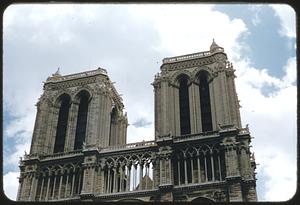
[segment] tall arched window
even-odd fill
[[[208,131],[212,131],[212,123],[211,110],[210,97],[209,86],[208,81],[207,74],[203,73],[201,73],[199,77],[199,82],[200,82],[199,86],[200,98],[201,116],[202,130],[204,132]]]
[[[183,76],[182,76],[179,81],[179,99],[180,117],[180,125],[181,135],[188,134],[192,133],[191,132],[190,123],[190,118],[189,99],[188,85],[188,81],[187,77]]]
[[[80,100],[80,104],[79,105],[77,119],[76,132],[75,137],[74,150],[81,149],[82,149],[83,142],[85,141],[86,129],[87,123],[88,107],[89,99],[89,95],[86,91],[82,91],[79,95]]]
[[[70,103],[70,97],[67,95],[65,94],[60,97],[60,106],[58,120],[56,135],[54,149],[54,153],[61,152],[65,151],[64,150],[64,148],[66,133],[67,128],[69,111]]]
[[[116,140],[116,134],[115,129],[117,117],[117,111],[115,107],[114,107],[111,112],[110,130],[109,142],[109,146],[111,145],[115,145],[117,143]]]

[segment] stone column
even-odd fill
[[[179,97],[179,90],[178,88],[174,88],[174,111],[175,127],[175,131],[174,135],[176,136],[181,135],[180,126],[180,114]]]
[[[195,119],[194,117],[195,121],[195,133],[200,133],[202,132],[201,109],[200,102],[200,98],[199,85],[198,83],[193,83],[194,101],[194,105]]]
[[[105,170],[105,167],[103,165],[105,164],[101,165],[99,168],[100,174],[100,191],[99,189],[100,194],[104,193],[105,187],[105,178],[104,174]]]
[[[145,177],[146,175],[145,184],[145,189],[150,189],[148,188],[148,184],[149,170],[149,163],[147,162],[145,166],[146,168]]]
[[[215,174],[214,163],[213,152],[211,149],[210,154],[211,163],[212,177],[212,181],[215,181]]]
[[[110,174],[111,170],[111,168],[112,167],[108,166],[107,171],[107,180],[106,193],[110,193],[111,181],[111,177],[110,176],[111,172]]]
[[[195,103],[195,84],[193,83],[192,82],[188,88],[189,96],[189,100],[190,116],[190,120],[191,134],[195,134],[197,129],[197,127],[196,110],[195,110],[197,105]]]
[[[83,173],[83,171],[80,167],[78,170],[77,176],[78,174],[78,181],[76,193],[79,194],[81,194],[81,185],[82,185],[84,184],[83,179],[83,175],[82,177]],[[91,189],[93,189],[93,181],[95,180],[91,180]],[[93,169],[92,167],[91,169]]]
[[[218,161],[219,173],[219,180],[222,181],[222,174],[221,171],[222,173],[221,169],[222,171],[220,160],[220,151],[217,156],[218,157]]]
[[[123,189],[124,185],[123,187],[124,177],[124,171],[123,173],[124,168],[122,164],[120,166],[120,177],[119,190],[117,191],[122,192],[123,192]]]
[[[178,171],[178,185],[180,186],[181,185],[181,181],[180,170],[180,158],[181,157],[177,156],[177,163],[178,169],[177,167]]]
[[[42,180],[40,190],[39,202],[40,201],[42,200],[43,190],[44,185],[45,175],[46,174],[42,173]]]
[[[197,171],[198,175],[198,183],[201,183],[201,171],[200,156],[199,151],[197,151],[197,163],[198,173]]]
[[[188,184],[187,171],[187,161],[186,163],[187,158],[184,154],[184,170],[185,174],[184,172],[185,180],[185,184]]]
[[[158,184],[163,184],[163,170],[164,172],[163,167],[163,161],[160,157],[159,160],[159,164],[160,164],[159,168],[160,172],[159,170],[160,178],[160,183]]]
[[[62,172],[61,171],[59,176],[60,176],[59,186],[58,197],[56,198],[60,199],[61,197],[61,192],[63,177],[64,173]]]
[[[209,93],[210,97],[211,111],[212,127],[213,130],[217,130],[217,126],[219,122],[217,120],[217,113],[218,109],[217,111],[216,106],[217,106],[216,101],[218,100],[215,92],[215,81],[211,81],[209,84]]]
[[[117,190],[117,169],[116,164],[113,168],[114,175],[113,182],[113,192],[115,193]]]
[[[75,101],[73,101],[70,107],[69,112],[67,129],[66,134],[65,149],[64,147],[65,152],[68,152],[74,150],[75,137],[76,133],[77,119],[78,116],[79,102]]]
[[[130,163],[126,165],[128,166],[127,167],[128,173],[127,178],[126,191],[130,191],[130,182],[131,168],[131,163]]]
[[[74,168],[72,173],[72,177],[71,190],[70,196],[72,197],[74,195],[74,191],[75,179],[75,175],[76,177],[75,173],[76,169]]]
[[[192,156],[190,160],[191,166],[191,171],[192,183],[194,183],[194,171],[193,167],[194,169],[193,164],[193,158]]]
[[[69,180],[70,170],[68,169],[67,168],[66,181],[64,193],[64,198],[67,198],[68,194],[67,196],[68,191],[67,193],[69,185]]]
[[[140,170],[139,179],[140,177],[139,182],[139,190],[140,190],[144,189],[142,187],[143,171],[144,162],[142,161],[139,162],[140,168]]]
[[[54,180],[53,184],[52,195],[51,199],[53,200],[55,195],[56,181],[57,175],[57,171],[55,171],[54,174]]]
[[[204,158],[205,172],[205,180],[207,183],[208,179],[207,173],[208,175],[207,170],[207,166],[206,153],[204,154]]]
[[[52,172],[49,172],[48,176],[47,185],[46,193],[45,200],[48,201],[49,197],[49,193],[50,183]]]
[[[167,81],[163,81],[162,83],[161,81],[161,99],[162,107],[161,107],[162,127],[161,134],[164,135],[168,134],[169,133],[169,129],[168,112],[168,83]]]
[[[30,175],[31,180],[30,181],[29,197],[29,201],[34,201],[34,193],[35,185],[34,187],[35,183],[35,175],[36,174],[32,173]]]

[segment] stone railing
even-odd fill
[[[72,79],[85,77],[94,75],[99,74],[107,74],[107,71],[104,69],[99,67],[97,70],[88,71],[74,74],[62,76],[63,78],[63,80],[67,80]]]
[[[103,68],[101,68],[99,67],[98,69],[84,72],[62,76],[61,75],[57,73],[52,75],[52,77],[48,77],[46,83],[49,82],[55,82],[59,81],[70,80],[85,77],[91,76],[99,74],[102,74],[107,75],[107,71]]]
[[[218,134],[218,131],[206,131],[208,132],[204,132],[195,134],[190,134],[177,136],[173,136],[174,141],[178,141],[182,140],[193,139],[203,138],[205,136],[214,136]]]
[[[82,155],[82,150],[76,150],[68,152],[63,152],[47,155],[43,155],[39,157],[42,160],[56,159],[66,157],[75,156]]]
[[[164,58],[163,61],[163,63],[173,63],[175,62],[188,60],[193,59],[200,58],[204,57],[209,56],[212,54],[210,51],[203,51],[205,52],[201,52],[190,54],[178,56],[168,58]]]
[[[153,146],[157,146],[157,145],[155,141],[141,141],[143,142],[130,143],[123,145],[117,145],[111,146],[104,148],[100,149],[104,151],[109,151],[116,150],[125,149],[140,148]]]

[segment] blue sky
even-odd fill
[[[42,92],[42,82],[60,67],[63,75],[103,67],[107,69],[111,79],[116,82],[116,87],[123,96],[125,107],[129,117],[128,142],[153,139],[153,89],[150,85],[159,69],[161,58],[208,50],[213,38],[226,52],[236,71],[236,86],[241,105],[241,116],[243,125],[249,124],[253,139],[253,147],[258,165],[257,186],[259,200],[285,200],[292,196],[295,189],[296,169],[296,49],[295,14],[291,7],[284,5],[271,6],[266,4],[257,5],[251,4],[238,5],[234,4],[218,5],[194,5],[138,5],[74,6],[70,5],[38,6],[22,5],[9,7],[4,14],[3,44],[4,56],[4,107],[3,164],[5,193],[11,198],[15,198],[17,187],[18,166],[17,161],[24,154],[24,150],[29,151],[36,110],[34,105]],[[291,171],[283,173],[278,165],[279,162]],[[279,125],[288,132],[276,131]],[[272,146],[264,146],[272,140]],[[290,187],[283,191],[281,187]],[[282,135],[286,136],[283,140]]]

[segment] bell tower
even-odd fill
[[[170,58],[165,58],[161,67],[161,73],[156,75],[154,83],[155,95],[155,130],[158,135],[164,135],[170,133],[177,136],[180,135],[193,134],[218,130],[220,126],[225,126],[232,125],[241,129],[241,123],[239,109],[239,105],[234,82],[234,70],[231,63],[227,60],[227,56],[223,48],[219,46],[213,41],[209,51]],[[209,55],[210,58],[200,59]]]
[[[75,150],[81,150],[84,144],[87,146],[94,146],[105,147],[109,145],[126,144],[126,133],[127,121],[126,117],[123,113],[123,105],[121,99],[109,79],[104,69],[100,68],[99,69],[74,75],[61,76],[58,71],[46,80],[44,87],[44,92],[37,104],[37,113],[31,146],[30,154],[50,154],[62,152],[67,152]]]
[[[86,159],[94,159],[94,155],[87,150],[92,149],[97,150],[109,146],[126,145],[127,116],[123,112],[124,105],[121,98],[108,77],[106,69],[99,68],[95,70],[63,76],[59,74],[59,70],[44,82],[44,91],[37,103],[37,111],[34,129],[32,139],[30,153],[24,156],[24,160],[20,162],[21,173],[18,200],[57,200],[81,193],[89,192],[91,186],[90,169],[85,169],[82,165]],[[65,162],[59,162],[59,159]]]
[[[153,83],[155,103],[155,138],[161,150],[170,150],[167,158],[163,158],[162,167],[169,166],[173,169],[160,169],[171,178],[168,183],[161,185],[172,187],[179,187],[211,182],[216,194],[223,197],[219,200],[236,201],[247,201],[256,200],[255,179],[255,165],[254,158],[249,149],[249,145],[251,140],[248,128],[242,128],[239,109],[239,104],[234,81],[235,76],[233,66],[228,60],[223,48],[217,45],[214,39],[208,51],[179,56],[164,58],[160,68],[161,72],[156,75]],[[167,200],[189,200],[178,198],[180,193],[173,192],[166,195]],[[191,191],[186,193],[189,199],[197,195]],[[222,190],[220,186],[225,181],[227,185],[226,191]],[[204,190],[199,196],[206,194]]]

